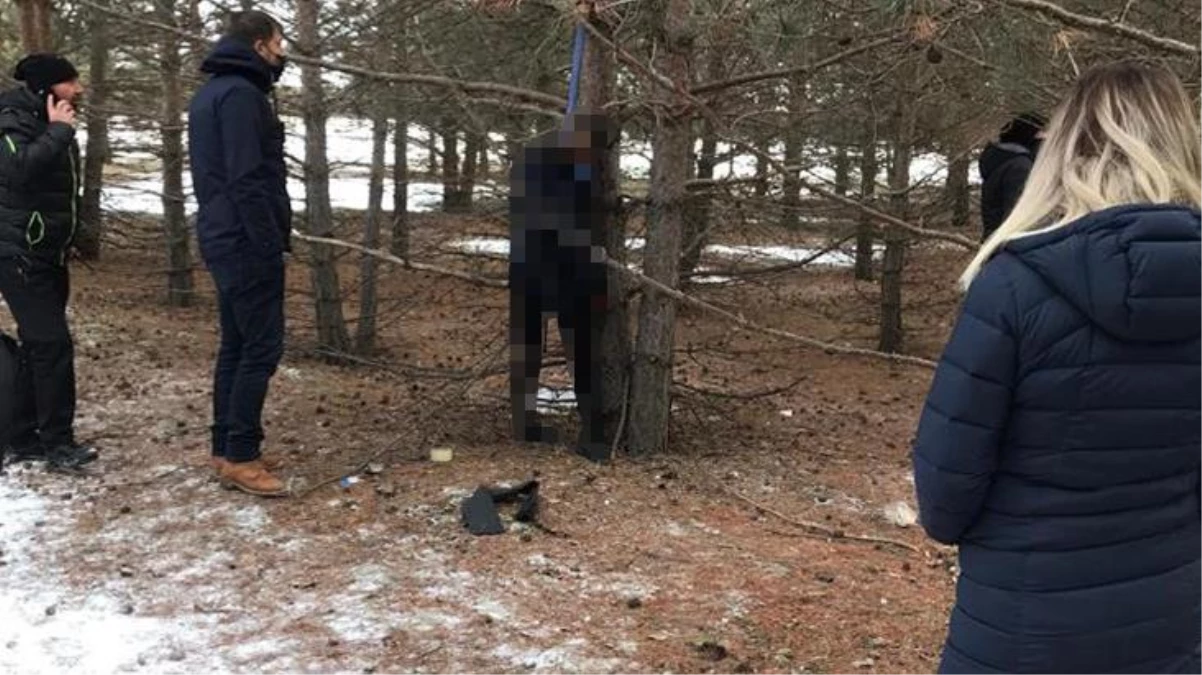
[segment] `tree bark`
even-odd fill
[[[638,337],[635,349],[631,385],[629,446],[634,454],[661,452],[667,445],[670,420],[673,353],[677,305],[672,297],[647,289],[640,304]],[[678,288],[683,216],[689,152],[692,139],[687,113],[663,111],[654,137],[648,220],[648,233],[644,262],[645,275],[673,289]],[[658,8],[656,37],[662,74],[677,83],[689,83],[690,39],[688,23],[691,13],[691,0],[665,0]],[[687,98],[678,91],[667,95],[677,110],[688,110]]]
[[[683,241],[684,251],[681,264],[681,277],[687,276],[693,273],[699,265],[702,254],[709,238],[710,218],[712,207],[711,191],[703,190],[688,196],[686,215],[683,225]],[[701,121],[702,129],[700,150],[696,154],[693,174],[700,180],[712,180],[714,175],[717,141],[711,122],[707,119]]]
[[[861,146],[860,169],[860,200],[870,206],[875,197],[877,175],[879,170],[877,140],[875,122],[871,120],[867,123],[865,137]],[[873,253],[875,229],[873,219],[866,211],[859,214],[856,242],[855,279],[871,282],[874,277]]]
[[[800,166],[804,152],[803,113],[805,102],[805,82],[795,77],[789,84],[788,107],[788,124],[785,134],[785,149],[784,164],[788,169],[783,176],[782,185],[783,194],[781,202],[783,209],[781,225],[788,229],[797,229],[800,225]]]
[[[103,170],[109,156],[109,114],[106,109],[108,94],[109,19],[105,13],[89,8],[88,13],[89,39],[89,84],[86,126],[87,134],[84,161],[84,185],[80,213],[80,227],[74,245],[84,260],[97,260],[100,255],[103,224],[101,209],[101,199],[103,183]]]
[[[460,184],[461,175],[458,136],[458,127],[451,121],[445,119],[442,133],[443,145],[442,161],[443,189],[443,211],[448,213],[461,211]]]
[[[313,65],[301,65],[302,113],[306,131],[305,165],[306,203],[305,224],[308,234],[330,238],[333,234],[333,220],[329,189],[329,170],[326,137],[327,107],[320,67]],[[315,314],[319,346],[334,352],[346,352],[350,343],[343,312],[340,287],[333,249],[327,244],[311,243],[310,279],[315,299]],[[318,33],[320,0],[296,0],[296,16],[299,52],[313,58],[320,58],[320,42]]]
[[[850,188],[850,158],[847,145],[841,143],[836,146],[834,159],[835,181],[835,193],[841,196],[847,196]]]
[[[363,246],[371,250],[379,250],[385,174],[385,156],[388,133],[388,118],[381,109],[373,112],[372,153],[369,186],[369,200],[364,229]],[[376,316],[378,311],[377,292],[377,276],[378,260],[373,256],[364,254],[360,263],[360,307],[355,340],[356,352],[367,355],[374,349],[376,336]]]
[[[394,136],[393,199],[391,240],[390,249],[393,254],[402,258],[407,258],[409,254],[410,238],[407,195],[409,181],[408,160],[408,117],[403,111],[397,114]]]
[[[160,126],[162,147],[163,219],[168,261],[167,298],[168,305],[176,307],[188,306],[192,303],[194,287],[188,223],[186,219],[183,183],[183,169],[184,159],[182,115],[184,104],[181,80],[182,59],[179,41],[169,34],[163,32],[160,37],[159,57],[162,94]],[[176,24],[174,0],[156,0],[155,7],[159,20],[170,25]]]
[[[22,48],[25,53],[44,52],[53,51],[53,37],[51,29],[53,9],[51,0],[15,0],[18,10]]]
[[[630,309],[626,297],[627,287],[625,277],[610,267],[607,271],[607,286],[608,302],[602,329],[601,359],[601,389],[606,438],[618,446],[624,445],[624,438],[618,438],[618,428],[627,399],[630,372],[631,352]],[[626,220],[620,209],[619,143],[615,143],[602,160],[600,170],[601,187],[605,218],[603,225],[605,251],[611,259],[625,264],[627,260],[626,233]],[[596,111],[612,101],[616,84],[616,64],[614,54],[598,40],[587,40],[580,93],[580,106]],[[606,37],[612,37],[612,30],[607,26],[598,26]],[[512,154],[518,147],[509,150]]]
[[[965,153],[961,153],[960,156],[949,157],[949,172],[946,187],[946,201],[950,207],[952,216],[952,226],[960,228],[969,226],[971,196],[970,192],[969,175],[971,166],[970,157]]]
[[[474,202],[474,195],[477,176],[480,149],[483,145],[481,136],[476,133],[469,133],[466,139],[458,188],[456,206],[459,211],[470,212]]]
[[[427,126],[425,130],[426,135],[425,138],[428,160],[428,172],[432,180],[439,175],[439,169],[440,165],[436,131],[431,127]]]
[[[903,349],[905,336],[902,309],[902,277],[908,240],[905,233],[898,227],[891,225],[886,228],[886,244],[881,277],[881,313],[879,351],[890,353],[898,353]],[[889,184],[891,193],[890,202],[892,215],[905,221],[909,214],[909,201],[907,189],[910,183],[910,168],[912,156],[912,138],[914,107],[908,93],[902,92],[898,94],[894,147]]]

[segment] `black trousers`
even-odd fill
[[[266,261],[248,254],[229,261],[208,264],[217,290],[221,331],[221,339],[214,372],[212,454],[237,463],[259,459],[261,443],[264,437],[261,421],[263,409],[270,382],[282,357],[284,340],[284,293],[285,271],[282,259]]]
[[[601,388],[601,334],[604,315],[596,306],[598,299],[603,297],[604,288],[592,288],[574,279],[546,273],[539,265],[528,263],[510,263],[510,342],[511,350],[510,393],[514,434],[526,438],[534,425],[539,375],[541,370],[543,346],[543,317],[545,313],[555,313],[565,351],[571,363],[574,390],[581,421],[580,443],[605,444]]]
[[[74,348],[67,321],[66,310],[70,292],[69,274],[66,267],[24,257],[0,259],[0,291],[18,326],[19,358],[17,373],[17,392],[9,441],[14,448],[25,448],[37,445],[55,446],[74,443],[73,425],[76,405],[76,386],[74,366]]]

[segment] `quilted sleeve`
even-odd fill
[[[921,523],[931,538],[946,544],[957,543],[978,517],[991,484],[1010,411],[1016,372],[1017,350],[1016,327],[1018,323],[1015,298],[1008,279],[1006,254],[987,265],[969,289],[954,330],[940,361],[921,416],[912,456]]]

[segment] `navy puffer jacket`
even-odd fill
[[[922,525],[935,540],[959,545],[961,573],[940,672],[1199,672],[1200,615],[1200,473],[1202,410],[1199,213],[1182,207],[1141,205],[1107,209],[1063,228],[1014,240],[989,262],[971,288],[935,377],[919,426],[913,458]]]

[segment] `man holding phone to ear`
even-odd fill
[[[13,460],[43,459],[56,468],[75,469],[97,458],[94,450],[76,442],[73,429],[76,401],[73,343],[65,314],[70,291],[67,260],[78,225],[80,182],[79,148],[75,140],[76,106],[84,91],[75,67],[66,59],[54,54],[29,54],[18,63],[12,76],[23,85],[0,94],[0,291],[17,324],[20,347],[16,397],[8,447]]]

